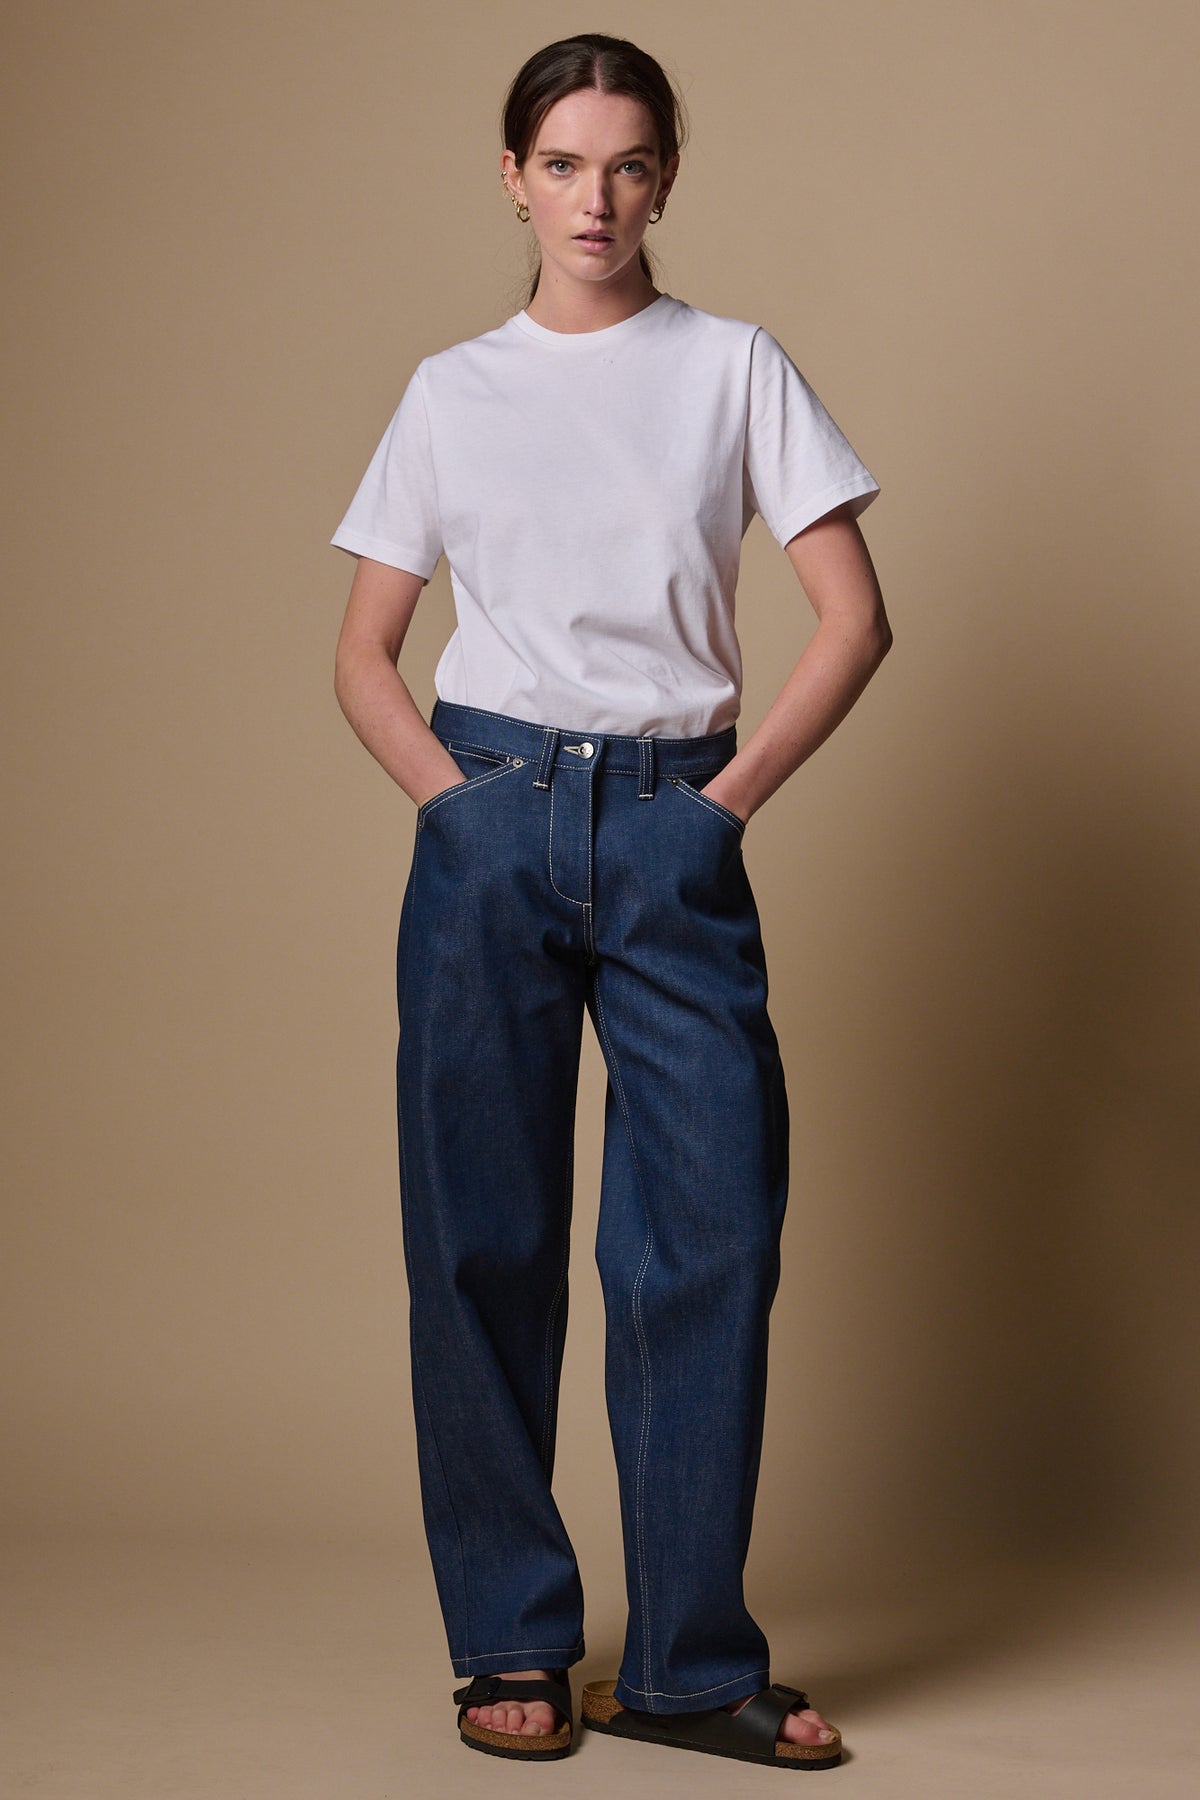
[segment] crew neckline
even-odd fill
[[[665,311],[674,298],[664,290],[650,303],[635,313],[606,327],[580,332],[562,332],[550,329],[533,320],[524,309],[512,316],[511,323],[538,340],[565,350],[579,350],[595,345],[607,345],[616,338],[629,334],[651,315]]]

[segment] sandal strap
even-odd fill
[[[453,1700],[460,1705],[460,1720],[467,1707],[491,1703],[498,1699],[547,1701],[572,1724],[572,1698],[566,1669],[555,1672],[554,1680],[503,1678],[497,1674],[477,1675],[468,1683],[453,1692]]]
[[[734,1715],[721,1706],[696,1712],[652,1714],[622,1706],[605,1727],[611,1734],[644,1740],[680,1741],[727,1754],[747,1754],[770,1761],[776,1760],[776,1742],[781,1721],[795,1705],[808,1706],[808,1695],[783,1683],[774,1683],[754,1694]]]
[[[808,1694],[782,1683],[776,1682],[754,1694],[736,1714],[725,1714],[732,1726],[743,1729],[746,1746],[765,1755],[773,1755],[780,1727],[787,1714],[798,1705],[803,1709],[809,1706]]]

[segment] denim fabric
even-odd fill
[[[777,1039],[767,1012],[767,977],[757,909],[742,858],[742,821],[698,791],[736,752],[736,729],[681,740],[586,733],[437,701],[429,722],[467,778],[420,806],[399,927],[397,1084],[401,1198],[422,1509],[455,1676],[570,1665],[584,1657],[582,1586],[574,1552],[552,1493],[559,1381],[567,1320],[574,1119],[584,1009],[590,1014],[608,1071],[597,1259],[606,1310],[605,1392],[619,1487],[629,1619],[615,1697],[637,1709],[663,1714],[720,1705],[769,1683],[768,1642],[744,1604],[743,1579],[761,1451],[770,1309],[777,1285],[788,1170],[788,1107]]]

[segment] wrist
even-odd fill
[[[731,762],[700,790],[747,822],[762,803],[762,798],[755,791],[753,783],[741,778]]]

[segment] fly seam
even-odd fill
[[[577,900],[559,889],[554,879],[553,866],[554,799],[554,789],[551,783],[550,790],[550,815],[548,845],[548,871],[551,886],[554,892],[569,903],[583,907],[587,906],[589,902]]]

